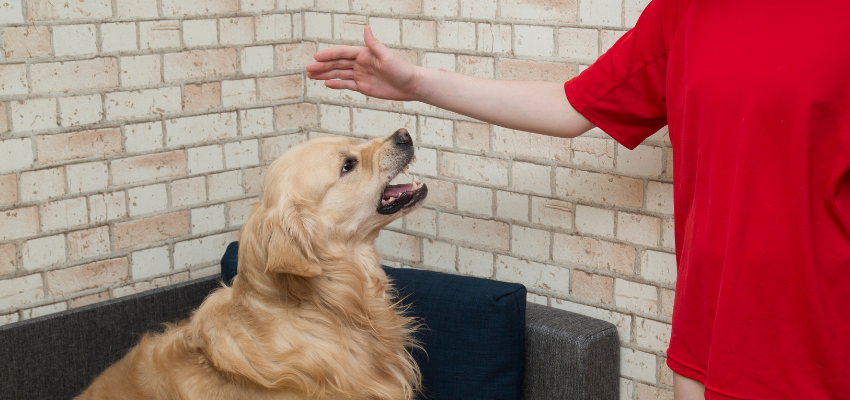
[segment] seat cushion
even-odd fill
[[[510,283],[422,270],[384,267],[405,305],[409,306],[409,315],[421,318],[425,327],[417,333],[424,351],[413,352],[423,374],[424,398],[438,400],[464,399],[513,400],[522,398],[522,382],[524,362],[526,288],[520,284]],[[238,243],[230,243],[222,260],[222,279],[228,283],[237,272]]]

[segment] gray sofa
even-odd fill
[[[162,323],[186,318],[221,281],[218,277],[209,277],[21,322],[0,327],[0,399],[68,399],[78,394],[102,371],[136,343],[143,332],[161,329]],[[524,399],[572,399],[579,400],[602,399],[618,399],[619,346],[616,328],[610,323],[549,307],[528,303],[525,312],[525,365],[522,390]]]

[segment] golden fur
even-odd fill
[[[219,288],[206,299],[187,322],[168,326],[163,334],[147,334],[127,355],[100,375],[78,399],[411,399],[416,395],[420,381],[419,371],[408,350],[413,344],[414,319],[402,316],[374,245],[379,230],[415,207],[384,216],[374,210],[386,184],[409,162],[397,150],[390,137],[360,143],[344,138],[321,138],[296,146],[273,163],[265,177],[263,198],[254,207],[240,234],[239,273],[232,286]],[[357,167],[347,174],[339,173],[345,159],[357,159]]]

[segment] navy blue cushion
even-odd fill
[[[485,399],[490,400],[521,399],[524,358],[526,288],[519,284],[509,283],[421,270],[384,267],[406,305],[410,306],[410,315],[421,318],[426,327],[418,332],[418,337],[425,351],[414,352],[423,376],[424,398],[436,400],[460,400]],[[235,241],[229,245],[222,261],[222,279],[229,283],[236,274],[238,245]]]

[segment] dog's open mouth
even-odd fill
[[[384,189],[381,200],[377,208],[378,213],[386,215],[393,214],[404,208],[409,208],[414,206],[427,196],[427,186],[422,182],[417,180],[417,176],[408,174],[408,169],[411,165],[407,165],[399,174],[403,174],[410,177],[411,181],[410,183],[387,185]],[[415,162],[415,156],[411,163]]]

